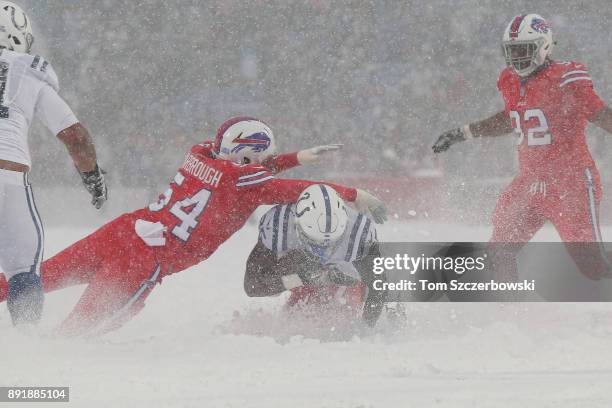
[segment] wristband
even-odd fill
[[[99,167],[97,163],[96,163],[95,167],[93,170],[89,171],[80,171],[77,167],[77,170],[83,179],[88,178],[92,176],[97,176],[101,174],[102,174],[102,172]]]
[[[473,139],[474,137],[473,133],[471,131],[470,126],[468,123],[461,128],[466,140]]]

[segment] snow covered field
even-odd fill
[[[42,338],[27,337],[12,330],[4,304],[0,309],[0,347],[5,354],[0,361],[0,385],[71,386],[71,407],[494,407],[609,407],[612,403],[612,304],[467,304],[445,303],[407,305],[408,317],[403,326],[383,319],[374,331],[355,333],[340,324],[329,328],[308,320],[290,321],[279,311],[284,299],[249,299],[242,292],[242,270],[247,255],[257,235],[251,225],[238,233],[206,262],[190,270],[167,278],[152,294],[143,313],[119,331],[95,340],[62,340],[47,334],[65,316],[83,289],[78,287],[48,295]],[[487,240],[487,228],[390,223],[379,234],[387,240]],[[53,254],[89,231],[57,228],[47,231],[47,255]],[[538,237],[557,240],[550,228]]]

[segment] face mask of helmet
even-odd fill
[[[504,45],[504,51],[507,64],[513,67],[518,71],[522,71],[529,68],[533,63],[536,56],[536,52],[538,48],[537,44],[533,42],[529,42],[527,43],[513,43]]]
[[[310,238],[307,235],[297,224],[296,227],[300,241],[304,244],[311,253],[316,256],[321,260],[325,260],[332,255],[338,241],[334,242],[329,241],[321,243]]]

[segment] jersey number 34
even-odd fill
[[[181,200],[177,200],[168,211],[173,215],[177,217],[181,222],[172,229],[172,234],[185,242],[189,239],[192,229],[196,228],[199,221],[199,217],[206,207],[212,192],[206,189],[201,189],[192,196]],[[173,193],[173,189],[169,187],[160,197],[159,201],[149,205],[149,210],[154,211],[159,211],[165,207],[170,201]],[[179,171],[174,178],[174,183],[180,186],[184,182],[184,177]],[[185,210],[191,208],[189,212]]]
[[[524,123],[527,131],[527,144],[530,146],[535,146],[550,145],[552,142],[551,134],[549,130],[548,123],[543,111],[540,109],[529,109],[524,112],[524,116],[522,119],[520,113],[516,111],[510,111],[510,116],[514,130],[519,136],[517,143],[518,145],[522,144],[525,138],[525,134],[521,124]],[[530,121],[538,123],[530,127]]]

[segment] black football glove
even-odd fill
[[[326,279],[326,274],[321,273],[321,265],[317,258],[310,252],[304,249],[297,249],[292,251],[291,252],[291,256],[284,256],[279,260],[279,264],[283,262],[286,258],[289,263],[286,267],[287,271],[297,274],[304,285],[310,285],[319,286],[324,284]]]
[[[315,286],[324,286],[329,284],[333,284],[341,286],[355,286],[359,281],[343,273],[333,265],[325,265],[316,269],[304,270],[298,270],[298,275],[304,284],[304,285]]]
[[[467,138],[462,128],[455,128],[457,129],[450,130],[440,135],[437,141],[432,147],[434,153],[440,153],[448,150],[451,145],[461,142],[465,141]]]
[[[92,195],[92,199],[91,203],[98,209],[100,209],[108,197],[107,189],[104,176],[105,173],[97,164],[94,170],[87,172],[79,172],[83,183],[87,190]]]
[[[299,269],[297,274],[304,285],[317,287],[320,286],[324,286],[330,283],[329,277],[327,271],[323,269],[319,268],[314,270],[309,270]]]
[[[336,285],[343,286],[354,286],[359,283],[359,280],[345,274],[341,271],[334,265],[325,265],[324,269],[327,273],[328,278],[330,282]]]

